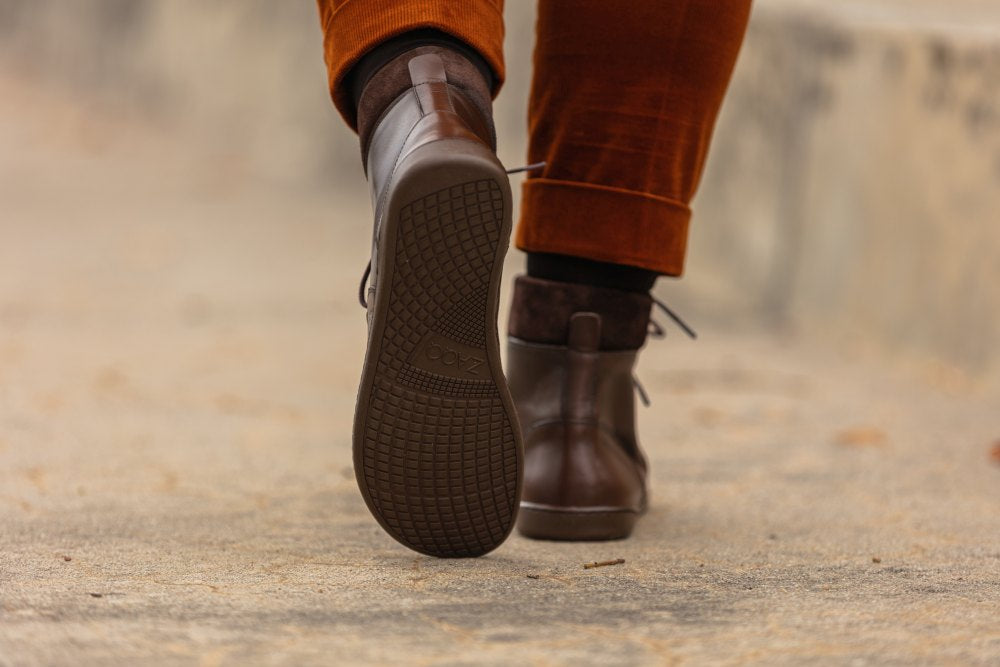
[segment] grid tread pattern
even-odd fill
[[[399,383],[419,391],[430,393],[461,397],[494,397],[498,394],[493,382],[485,381],[465,380],[443,376],[406,364],[400,371],[398,377]]]
[[[444,312],[436,327],[438,332],[447,337],[472,347],[484,347],[486,343],[484,326],[477,326],[479,318],[469,318],[470,314],[486,313],[487,300],[485,291],[468,295],[459,302]]]
[[[503,376],[484,381],[458,380],[411,366],[408,361],[423,338],[433,333],[486,351],[489,289],[505,214],[502,192],[495,180],[483,179],[454,185],[411,202],[400,210],[388,308],[364,430],[362,472],[373,507],[392,534],[406,545],[432,555],[457,557],[479,555],[496,547],[507,535],[516,513],[518,457],[513,423],[496,388]]]

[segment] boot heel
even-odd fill
[[[639,516],[637,512],[623,511],[576,511],[545,508],[522,502],[517,522],[517,530],[523,536],[534,539],[570,541],[600,541],[622,539],[629,537]]]

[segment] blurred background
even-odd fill
[[[979,376],[997,371],[1000,330],[1000,11],[992,0],[840,2],[758,0],[695,209],[688,276],[659,288],[696,320],[720,327],[750,327],[932,359]],[[327,99],[316,9],[312,0],[274,2],[267,0],[89,0],[1,0],[0,5],[0,227],[9,253],[46,226],[45,216],[76,217],[83,228],[75,252],[96,252],[102,242],[88,217],[152,215],[200,197],[239,202],[243,192],[326,205],[328,216],[316,215],[313,223],[328,226],[330,237],[354,249],[352,265],[364,266],[366,249],[364,188],[355,138],[339,121]],[[534,2],[507,2],[508,83],[497,103],[503,161],[521,165],[525,151],[525,101],[529,84]],[[279,209],[269,234],[312,223]],[[154,193],[123,183],[115,168],[160,184]],[[330,281],[329,299],[349,298],[353,285]],[[170,236],[171,224],[161,224],[150,234]],[[3,289],[7,312],[18,292]],[[39,250],[38,270],[52,259]],[[103,192],[99,203],[78,199]],[[25,225],[25,214],[43,219]],[[214,218],[203,225],[232,224]]]
[[[329,656],[390,664],[510,664],[512,657],[547,664],[803,663],[998,664],[1000,409],[1000,4],[995,0],[757,0],[694,209],[688,273],[682,280],[660,280],[655,290],[700,332],[696,342],[677,334],[645,346],[637,371],[655,406],[639,413],[640,436],[650,461],[652,509],[631,540],[612,543],[546,544],[514,536],[498,551],[474,562],[421,559],[392,542],[372,520],[357,491],[351,460],[351,425],[367,331],[356,288],[370,253],[371,214],[355,136],[344,127],[328,99],[317,10],[313,0],[0,0],[0,664],[248,664],[276,654],[291,664],[329,664]],[[523,164],[534,1],[506,0],[508,82],[496,103],[501,158],[509,167]],[[503,299],[524,257],[509,253]],[[622,557],[622,567],[583,570],[582,563]]]

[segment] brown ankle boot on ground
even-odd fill
[[[507,175],[495,155],[491,120],[465,89],[452,83],[446,61],[437,53],[407,54],[397,58],[375,75],[362,95],[360,127],[375,216],[369,287],[361,286],[361,300],[368,310],[369,334],[354,423],[354,462],[357,481],[369,509],[389,534],[408,547],[429,555],[454,557],[482,555],[502,543],[514,526],[520,484],[521,446],[515,410],[501,367],[496,326],[500,277],[511,228],[511,195]],[[391,100],[383,111],[365,102],[370,96]]]
[[[653,300],[646,294],[524,277],[517,278],[509,323],[507,377],[521,423],[525,452],[524,480],[517,526],[522,535],[533,538],[561,540],[602,540],[628,537],[647,504],[646,480],[647,464],[636,439],[633,373],[638,351],[646,337]]]

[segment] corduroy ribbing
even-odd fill
[[[546,163],[525,185],[517,244],[525,250],[574,255],[676,275],[682,272],[691,203],[705,164],[715,120],[727,86],[749,16],[750,0],[631,0],[622,3],[605,0],[539,0],[533,79],[529,103],[529,164]]]
[[[535,178],[525,181],[522,188],[521,219],[514,242],[519,249],[530,252],[545,252],[582,257],[594,260],[640,267],[666,275],[679,276],[683,270],[691,210],[683,203],[644,193],[591,184]]]

